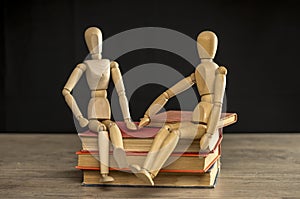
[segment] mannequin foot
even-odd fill
[[[110,176],[107,175],[109,174],[100,174],[102,175],[100,179],[100,182],[105,183],[106,182],[110,182],[114,181],[114,178]]]
[[[145,182],[150,184],[150,185],[154,186],[154,183],[150,173],[146,170],[144,169],[142,169],[136,174],[138,177],[139,178]]]
[[[139,165],[133,164],[134,165],[130,165],[129,167],[132,172],[132,173],[136,174],[137,173],[141,170],[141,167]]]
[[[130,168],[131,170],[136,176],[137,177],[143,181],[153,186],[154,186],[154,183],[150,173],[145,169],[141,169],[139,165],[130,165]]]
[[[114,158],[117,163],[119,168],[128,168],[128,163],[126,157],[126,153],[124,149],[122,148],[115,148],[113,152],[113,154]]]

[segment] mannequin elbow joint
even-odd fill
[[[170,95],[166,92],[164,92],[163,94],[163,98],[164,97],[166,101],[170,99]]]
[[[117,62],[113,61],[110,63],[110,67],[113,69],[114,68],[119,68],[119,64]]]
[[[224,66],[220,66],[217,70],[217,73],[223,75],[227,75],[227,70]]]
[[[62,95],[65,96],[70,94],[70,91],[68,89],[64,88],[62,91]]]

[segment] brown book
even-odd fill
[[[203,154],[195,153],[172,153],[164,165],[160,172],[168,172],[199,173],[203,173],[207,171],[219,158],[221,154],[220,144],[214,151],[207,153]],[[76,168],[81,169],[99,170],[99,161],[98,152],[81,151],[76,152],[78,159],[78,163]],[[146,157],[147,153],[143,152],[127,152],[126,156],[129,165],[134,164],[143,165],[144,161]],[[110,155],[109,164],[112,170],[118,169],[117,163],[115,161],[111,153]]]
[[[207,172],[203,173],[185,173],[179,172],[181,173],[173,172],[169,173],[165,172],[160,172],[154,180],[155,184],[155,187],[183,187],[206,188],[211,188],[215,187],[219,171],[220,171],[220,163],[219,158],[211,167]],[[142,186],[150,186],[136,177],[135,175],[129,172],[126,172],[114,170],[110,171],[110,176],[114,177],[115,181],[108,183],[100,183],[100,175],[99,170],[95,170],[83,169],[83,178],[82,185],[89,186],[135,186],[133,187]]]

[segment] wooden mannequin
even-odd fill
[[[122,137],[118,126],[111,120],[111,111],[109,102],[107,98],[107,90],[111,72],[112,78],[114,83],[119,97],[119,101],[124,120],[128,129],[135,130],[137,129],[135,125],[131,120],[128,103],[125,93],[125,89],[120,71],[118,67],[118,63],[113,61],[112,62],[107,59],[102,59],[101,55],[102,49],[102,33],[97,27],[90,27],[85,32],[85,40],[91,55],[92,60],[87,60],[77,65],[70,76],[62,92],[68,105],[82,128],[88,125],[90,130],[98,133],[98,140],[100,164],[100,170],[102,177],[100,182],[110,182],[114,180],[111,176],[108,176],[109,171],[108,167],[109,157],[109,136],[114,147],[113,155],[119,166],[121,168],[127,167],[126,155],[124,150]],[[71,94],[71,92],[83,74],[85,72],[88,85],[91,91],[91,97],[88,106],[88,119],[84,118],[75,100]]]
[[[200,150],[205,151],[210,151],[215,145],[219,137],[217,125],[221,115],[222,105],[225,89],[227,71],[225,67],[219,67],[213,60],[217,47],[217,37],[212,31],[204,31],[199,34],[197,40],[198,53],[201,60],[194,73],[179,82],[160,95],[150,106],[144,115],[140,122],[139,127],[145,126],[149,124],[152,116],[159,112],[169,99],[196,84],[201,100],[195,108],[193,112],[192,122],[180,123],[180,127],[178,129],[178,125],[166,125],[160,129],[153,142],[150,150],[142,167],[138,165],[129,165],[136,176],[149,183],[154,186],[153,178],[155,178],[159,171],[175,148],[180,138],[181,139],[200,139]]]

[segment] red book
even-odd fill
[[[184,111],[168,111],[156,115],[152,120],[149,127],[145,127],[136,131],[132,131],[126,128],[125,123],[120,121],[116,122],[120,129],[123,137],[124,148],[128,151],[141,152],[145,152],[149,151],[152,142],[154,137],[160,129],[160,127],[151,127],[154,122],[162,121],[173,122],[171,123],[182,121],[189,121],[191,118],[192,112]],[[81,139],[82,143],[82,149],[90,151],[97,151],[98,149],[97,137],[97,133],[88,131],[78,134]],[[220,132],[220,136],[217,146],[221,142],[222,138],[222,127],[227,126],[237,121],[237,113],[226,113],[222,115],[219,123],[221,126],[219,130]],[[195,140],[191,141],[180,140],[179,147],[174,151],[181,151],[180,146],[186,146],[186,144],[191,145],[186,150],[186,152],[194,152],[199,153],[199,140]],[[164,125],[161,122],[160,125]]]

